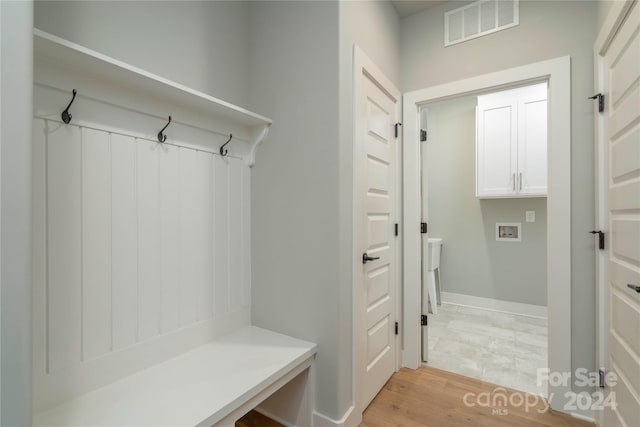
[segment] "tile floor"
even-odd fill
[[[537,368],[547,368],[547,320],[456,305],[442,304],[437,315],[429,314],[429,355],[427,365],[519,390],[547,396],[547,384],[537,385]]]

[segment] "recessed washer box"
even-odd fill
[[[496,223],[496,241],[520,242],[522,237],[521,228],[521,223]]]

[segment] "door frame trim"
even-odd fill
[[[389,95],[397,100],[398,118],[402,118],[402,93],[383,73],[361,48],[354,44],[353,49],[353,105],[354,111],[353,142],[354,173],[353,190],[354,194],[353,219],[353,245],[354,249],[353,270],[353,288],[352,292],[353,304],[353,326],[352,330],[353,360],[352,365],[354,414],[361,416],[365,408],[363,402],[363,379],[362,370],[364,362],[364,348],[362,348],[360,337],[364,308],[359,302],[357,291],[361,278],[358,272],[362,267],[362,261],[359,256],[362,252],[358,242],[358,195],[357,191],[358,187],[358,119],[360,110],[363,106],[358,102],[363,89],[363,73],[365,73],[374,81]],[[400,280],[402,267],[399,262],[402,258],[400,254],[402,238],[401,234],[396,241],[395,252],[396,250],[395,301],[394,307],[396,317],[395,321],[400,320],[400,310],[401,284]],[[395,222],[400,222],[400,205],[399,180],[402,176],[397,172],[401,167],[401,157],[400,157],[403,132],[400,132],[396,142],[395,159],[396,167],[395,186],[396,194],[393,206],[395,210]],[[395,336],[396,351],[395,358],[395,370],[399,370],[401,357],[400,348],[402,334]]]
[[[413,91],[404,94],[403,117],[405,136],[403,151],[403,221],[404,225],[403,248],[403,312],[404,333],[403,366],[414,369],[420,366],[420,327],[419,323],[421,294],[420,232],[419,225],[421,220],[420,177],[419,107],[424,104],[477,93],[491,89],[499,89],[525,83],[545,80],[549,80],[549,101],[548,180],[547,211],[548,216],[547,239],[547,295],[549,318],[549,338],[548,361],[551,372],[571,372],[571,162],[571,130],[567,123],[571,123],[571,87],[570,56],[565,56]],[[571,384],[548,387],[554,398],[551,404],[553,409],[563,410],[567,392],[571,392]]]
[[[609,231],[609,226],[607,208],[607,193],[608,189],[607,170],[608,166],[607,141],[605,115],[600,113],[594,107],[594,158],[595,218],[595,224],[597,230]],[[596,268],[596,365],[598,369],[609,369],[607,358],[608,346],[609,312],[609,292],[607,280],[608,245],[606,245],[607,249],[603,251],[596,249],[594,256]],[[594,93],[608,94],[608,84],[604,71],[605,64],[604,55],[624,21],[633,6],[634,0],[627,0],[623,2],[614,2],[599,32],[594,45]],[[604,425],[605,411],[597,411],[594,417],[599,425]]]

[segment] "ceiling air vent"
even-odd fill
[[[482,0],[470,4],[450,11],[445,14],[444,36],[445,46],[452,45],[488,34],[506,29],[515,26],[519,24],[519,7],[518,0]]]

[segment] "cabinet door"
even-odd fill
[[[514,195],[516,191],[517,137],[517,103],[514,97],[504,93],[497,93],[478,97],[477,124],[476,169],[477,176],[476,183],[476,197],[502,197]]]
[[[518,191],[521,195],[532,196],[536,195],[545,196],[547,192],[547,90],[546,84],[538,85],[535,90],[528,93],[523,97],[519,98],[518,105]]]

